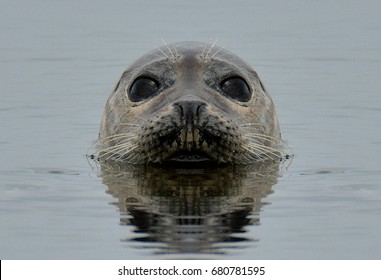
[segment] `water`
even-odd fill
[[[0,124],[2,132],[0,136],[0,259],[127,259],[178,258],[267,259],[381,259],[381,175],[380,160],[381,100],[378,95],[381,89],[381,26],[379,1],[207,1],[167,1],[160,3],[149,1],[2,1],[0,21],[0,79],[1,83]],[[115,170],[89,164],[85,156],[88,148],[96,138],[104,103],[120,74],[137,57],[161,44],[161,37],[170,42],[186,40],[213,41],[219,37],[218,44],[238,54],[255,67],[271,94],[276,105],[284,138],[296,155],[289,166],[281,166],[279,171],[271,169],[229,170],[215,170],[204,178],[199,174],[195,189],[179,182],[185,177],[189,181],[191,175],[184,171],[169,180],[167,176],[172,170]],[[131,181],[130,190],[118,190],[118,176]],[[199,209],[197,213],[184,212],[177,218],[170,214],[180,209]],[[160,187],[157,191],[150,182],[153,175]],[[208,228],[199,227],[208,219]],[[262,176],[264,185],[258,182],[258,174]],[[169,209],[155,206],[172,205]],[[221,183],[225,188],[214,188]],[[188,228],[177,228],[179,223]],[[236,219],[240,225],[231,224]]]

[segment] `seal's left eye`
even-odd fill
[[[250,99],[252,94],[251,93],[250,88],[246,81],[243,79],[239,77],[234,77],[226,79],[222,82],[220,86],[223,92],[235,100],[242,102],[248,102]]]
[[[146,99],[150,97],[156,93],[159,89],[159,83],[155,80],[151,78],[147,77],[140,77],[135,80],[132,84],[129,91],[128,90],[128,95],[129,99],[133,102],[138,102]]]

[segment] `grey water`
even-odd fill
[[[381,1],[303,1],[299,0],[281,1],[186,1],[182,0],[154,1],[91,1],[1,0],[0,25],[0,259],[164,259],[168,258],[269,259],[381,259],[381,33]],[[256,166],[243,169],[230,168],[207,170],[143,168],[101,166],[88,161],[85,155],[97,136],[104,103],[124,69],[138,57],[162,44],[161,37],[170,42],[191,40],[213,42],[241,56],[256,69],[273,98],[279,117],[283,137],[295,155],[293,160],[279,166]]]

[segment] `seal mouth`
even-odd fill
[[[213,159],[203,144],[206,140],[200,135],[198,130],[192,131],[191,135],[199,137],[197,141],[192,137],[184,138],[184,129],[180,129],[174,131],[163,137],[158,142],[161,144],[160,147],[170,147],[166,152],[162,153],[162,162],[183,162],[195,163],[213,161]]]
[[[198,163],[212,161],[212,159],[205,153],[201,151],[176,151],[172,156],[167,159],[167,161],[172,162],[181,162]]]
[[[199,138],[190,142],[188,141],[181,141],[180,135],[174,138],[166,139],[166,141],[162,142],[162,146],[171,147],[171,148],[165,151],[161,150],[161,155],[160,162],[197,163],[225,163],[229,161],[228,157],[226,157],[226,151],[230,151],[229,146],[229,142],[224,141],[224,137],[217,137],[200,129],[199,131],[193,133]]]
[[[178,126],[168,133],[158,138],[159,148],[162,152],[161,162],[187,162],[191,163],[210,162],[220,161],[218,159],[217,150],[223,150],[227,148],[223,144],[223,137],[216,136],[205,128],[198,125],[191,126],[193,127],[185,126]],[[171,147],[164,152],[163,151],[162,147]]]

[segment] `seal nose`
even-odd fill
[[[195,146],[199,139],[199,133],[195,130],[195,126],[198,121],[199,116],[201,107],[206,106],[205,102],[197,101],[180,101],[173,104],[180,109],[181,113],[181,121],[184,126],[181,135],[181,141],[183,144],[185,149],[189,151]]]

